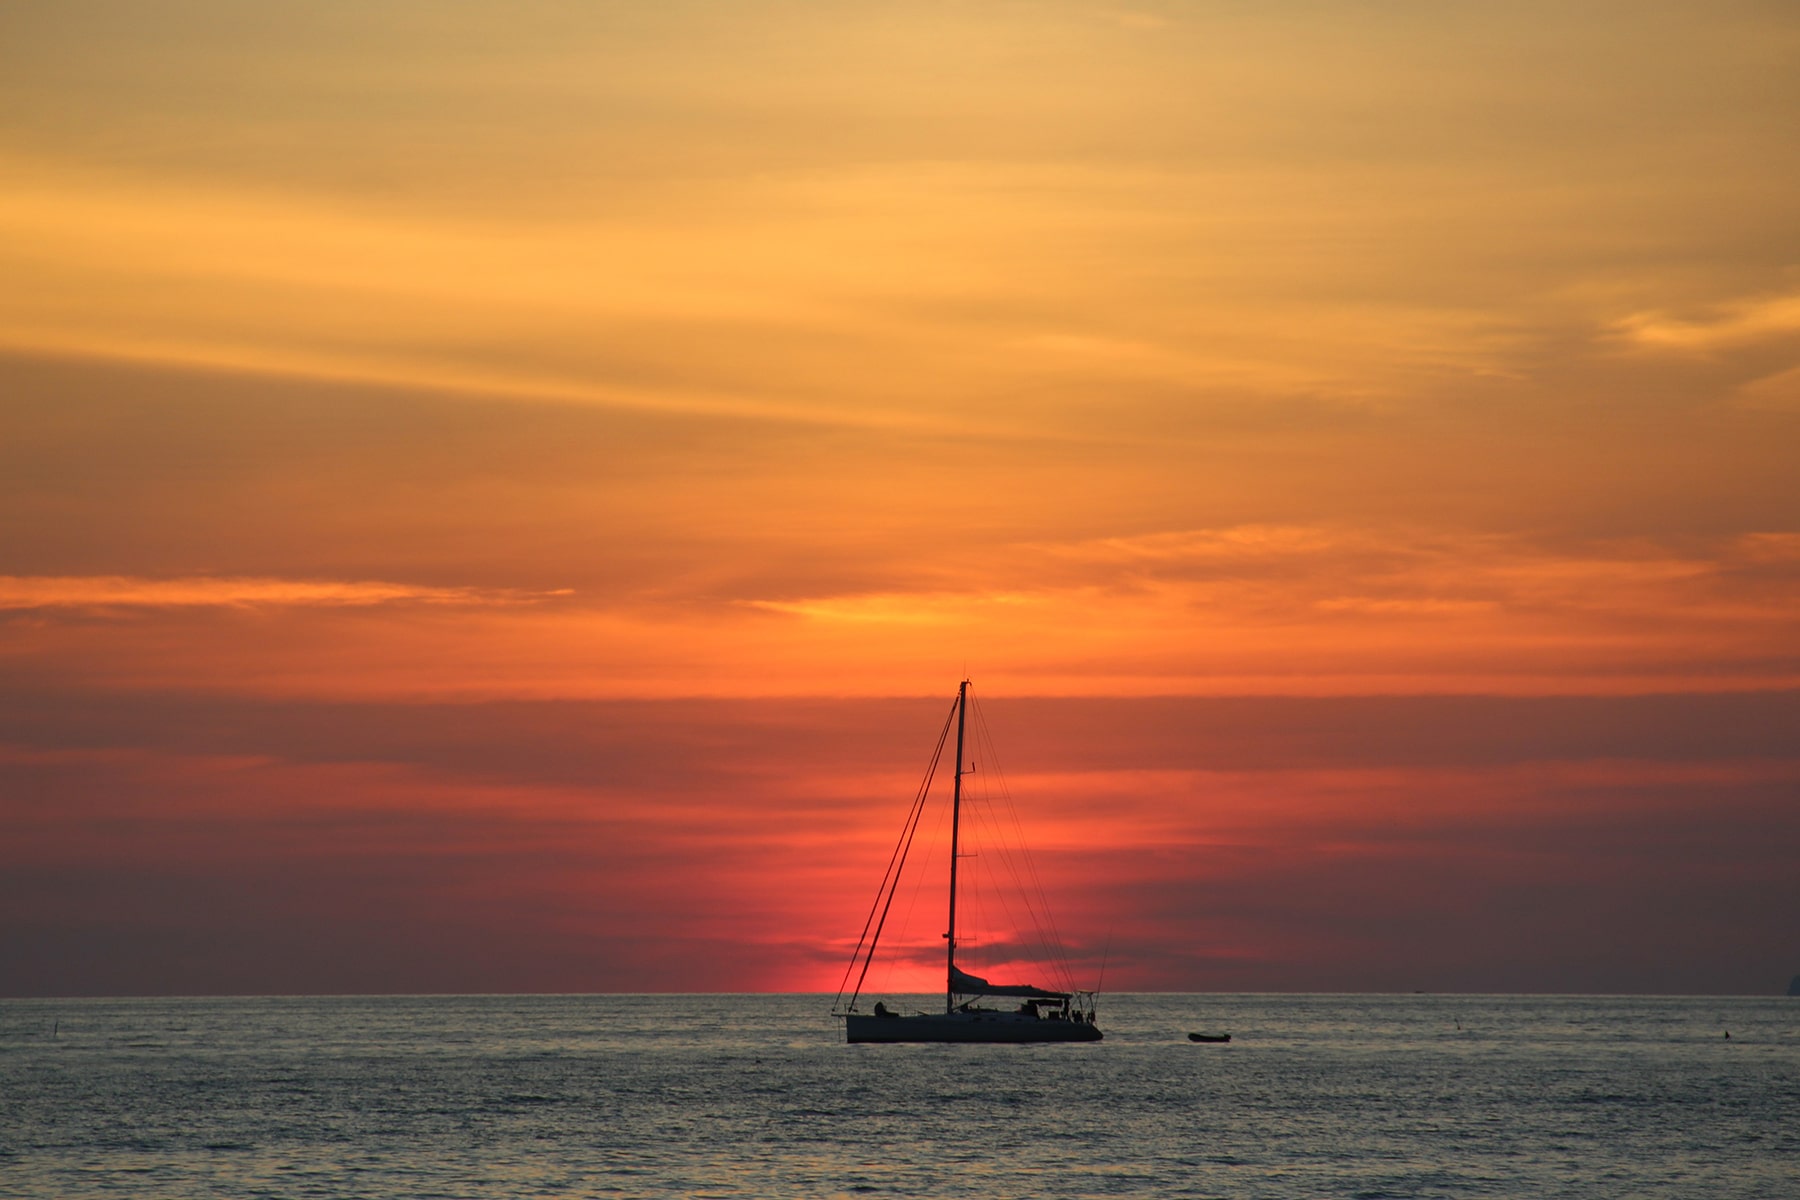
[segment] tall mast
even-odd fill
[[[950,850],[949,894],[947,946],[946,1014],[954,1012],[954,957],[956,946],[956,886],[961,780],[963,772],[963,751],[966,710],[966,692],[970,682],[966,679],[959,683],[957,710],[956,766],[953,782],[952,838]]]

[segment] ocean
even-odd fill
[[[0,1197],[1109,1197],[1800,1197],[1800,998],[1742,998],[1145,994],[1102,996],[1103,1043],[1029,1046],[845,1046],[828,997],[785,995],[85,999],[0,1001]],[[1232,1033],[1229,1045],[1190,1044],[1188,1031]]]

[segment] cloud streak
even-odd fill
[[[1800,678],[1800,561],[1793,533],[1759,533],[1679,546],[1635,541],[1565,546],[1510,537],[1318,526],[1238,528],[1080,542],[990,547],[977,569],[922,563],[913,588],[760,599],[743,593],[769,582],[755,573],[713,572],[690,594],[666,580],[663,595],[245,578],[0,578],[0,607],[17,615],[0,629],[0,653],[20,668],[107,686],[216,688],[248,695],[534,697],[929,694],[978,651],[983,678],[1002,690],[1035,694],[1294,694],[1414,693],[1596,694],[1790,687]],[[261,608],[284,613],[281,638],[247,615]],[[131,621],[87,622],[88,612],[131,614]]]
[[[0,695],[0,980],[18,994],[120,990],[828,989],[834,987],[945,700],[435,705],[244,703],[201,696],[101,697]],[[996,779],[1032,814],[1026,831],[1079,969],[1095,976],[1108,927],[1116,929],[1107,982],[1121,988],[1766,991],[1785,978],[1797,764],[1790,735],[1800,693],[1520,700],[1431,697],[1316,700],[982,700],[1005,764],[983,751],[970,804]],[[923,955],[939,945],[941,911],[929,901],[891,931],[897,948]],[[943,847],[919,852],[941,872]]]
[[[1792,972],[1793,698],[1800,685],[1800,413],[1793,6],[1312,6],[1300,22],[1248,5],[1195,5],[1150,22],[1063,0],[1027,6],[559,5],[522,20],[503,4],[94,4],[0,15],[0,958],[0,981],[40,991],[827,986],[917,766],[905,729],[930,728],[964,674],[1019,715],[1020,766],[1054,875],[1081,898],[1078,951],[1116,921],[1134,986],[1759,988]]]
[[[403,604],[451,605],[465,607],[534,603],[573,594],[567,589],[536,593],[516,590],[426,587],[388,582],[194,576],[170,579],[112,576],[59,577],[0,576],[0,610],[91,609],[162,609],[278,607],[362,607]]]
[[[1800,336],[1800,295],[1781,295],[1743,300],[1720,306],[1713,314],[1704,317],[1682,318],[1663,312],[1636,313],[1620,320],[1615,327],[1622,336],[1641,346],[1654,349],[1703,354],[1769,339]]]

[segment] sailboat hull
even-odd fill
[[[1102,1040],[1102,1032],[1096,1025],[1059,1018],[1040,1018],[1028,1015],[1000,1012],[925,1014],[886,1017],[852,1013],[845,1016],[847,1043],[1039,1043],[1090,1042]]]
[[[859,962],[862,966],[847,1006],[854,1010],[901,878],[901,873],[945,749],[951,716],[956,729],[948,862],[947,930],[945,948],[946,1012],[901,1015],[876,1002],[874,1013],[846,1012],[834,1004],[834,1013],[844,1014],[847,1043],[1055,1043],[1100,1041],[1104,1035],[1092,1022],[1094,993],[1050,989],[1019,983],[998,985],[958,969],[957,866],[963,855],[959,847],[964,774],[965,725],[969,714],[969,680],[960,682],[955,703],[938,739],[934,756],[919,789],[845,977],[846,985]],[[984,1007],[978,1000],[1023,1000],[1016,1009]]]

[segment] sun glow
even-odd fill
[[[1757,988],[1791,941],[1792,709],[1800,689],[1800,329],[1795,17],[1778,6],[1614,12],[1465,6],[1319,7],[1299,22],[1249,6],[587,6],[188,3],[171,10],[102,0],[0,13],[0,915],[0,981],[42,991],[833,986],[946,690],[971,674],[992,702],[1077,964],[1123,987]],[[921,899],[891,987],[935,990],[942,914]],[[968,926],[1002,972],[1020,963],[989,913]]]

